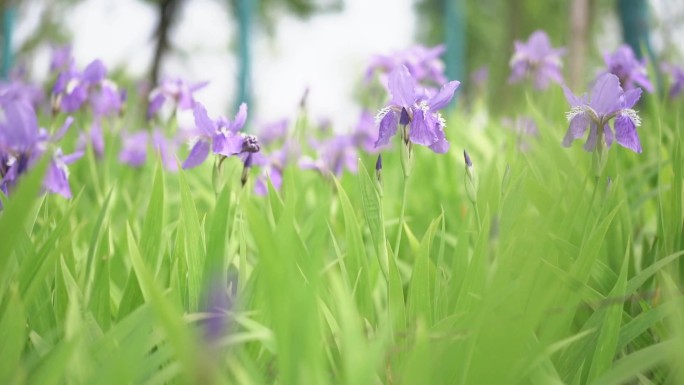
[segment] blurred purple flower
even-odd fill
[[[125,90],[119,91],[117,85],[108,80],[105,80],[100,83],[98,87],[91,92],[90,97],[90,101],[94,116],[97,117],[112,116],[121,112],[124,103],[126,99],[126,95]]]
[[[70,113],[74,112],[82,107],[86,101],[90,103],[94,116],[98,118],[117,114],[121,111],[125,97],[125,93],[119,91],[115,83],[106,78],[107,70],[102,61],[98,59],[89,64],[82,73],[72,66],[59,74],[52,90],[53,98],[53,110]]]
[[[102,123],[99,119],[95,119],[92,123],[89,131],[81,131],[77,140],[76,147],[79,151],[85,151],[88,145],[88,144],[92,145],[93,152],[95,156],[99,158],[104,155],[104,149],[105,145],[104,140],[104,132],[102,127]]]
[[[13,99],[2,103],[3,118],[0,122],[0,170],[0,188],[7,193],[21,175],[25,173],[48,149],[48,145],[62,139],[74,120],[69,116],[62,127],[51,137],[45,130],[39,128],[36,113],[30,103],[21,99]],[[79,152],[68,155],[63,155],[61,149],[56,148],[54,152],[46,174],[43,185],[46,190],[59,194],[67,198],[72,197],[68,182],[68,170],[66,165],[80,158],[83,154]]]
[[[169,171],[177,171],[177,164],[175,159],[175,155],[178,145],[176,140],[167,138],[160,129],[155,129],[151,134],[146,131],[141,131],[130,133],[126,132],[122,133],[122,148],[119,154],[119,162],[138,168],[143,166],[148,159],[148,152],[155,158],[159,153],[163,167]]]
[[[502,125],[515,133],[517,146],[520,151],[525,152],[530,149],[530,139],[534,138],[535,139],[539,137],[539,131],[536,122],[531,117],[525,116],[518,116],[514,119],[506,118],[502,119]]]
[[[261,144],[266,147],[273,143],[284,140],[288,133],[289,123],[287,119],[281,119],[276,121],[267,123],[260,126],[258,133],[258,137]]]
[[[567,118],[570,124],[562,143],[564,147],[569,147],[574,140],[580,138],[585,134],[587,127],[590,127],[590,132],[583,149],[590,152],[596,148],[598,142],[603,140],[605,135],[605,143],[610,146],[614,140],[622,146],[638,153],[643,151],[635,128],[641,125],[641,121],[636,111],[632,109],[640,97],[642,92],[640,88],[635,88],[624,92],[617,76],[608,73],[600,76],[595,83],[589,97],[585,94],[577,98],[567,87],[563,86],[565,96],[572,108],[567,114]],[[614,119],[614,133],[609,124]]]
[[[238,155],[242,153],[254,153],[260,150],[258,139],[254,136],[241,133],[240,130],[244,125],[247,117],[247,105],[242,103],[232,123],[224,117],[219,117],[216,121],[212,121],[209,117],[205,108],[202,104],[197,102],[194,107],[194,115],[196,127],[195,132],[197,136],[191,146],[191,151],[183,165],[184,169],[196,167],[206,159],[210,150],[218,155],[225,156],[229,156]]]
[[[553,48],[548,35],[543,30],[537,30],[531,34],[527,42],[522,42],[517,40],[514,42],[515,50],[514,54],[510,60],[511,74],[508,80],[511,83],[517,83],[529,77],[534,79],[535,88],[542,90],[548,88],[550,81],[561,84],[563,83],[563,78],[561,72],[562,63],[561,58],[565,53],[565,48]]]
[[[376,153],[380,150],[375,145],[377,137],[377,130],[374,116],[368,110],[363,110],[360,115],[359,120],[353,132],[352,136],[355,146],[370,154]]]
[[[149,93],[148,104],[147,118],[150,119],[157,114],[162,107],[168,102],[173,102],[173,109],[186,110],[194,109],[196,103],[193,94],[206,86],[209,82],[202,82],[189,84],[182,79],[167,78],[162,81],[160,85],[155,88]]]
[[[669,73],[671,80],[671,84],[669,94],[669,98],[675,98],[679,96],[684,90],[684,67],[681,67],[669,64],[663,64],[661,69],[665,72]]]
[[[50,72],[56,72],[64,70],[69,68],[75,65],[74,60],[72,54],[72,47],[68,45],[57,47],[53,47],[51,54],[50,65]]]
[[[122,148],[119,154],[119,161],[122,163],[127,164],[133,167],[142,167],[145,163],[147,159],[147,152],[149,135],[147,131],[137,131],[139,132],[130,133],[122,132]]]
[[[253,161],[253,164],[262,168],[262,173],[256,178],[254,190],[257,195],[265,196],[268,191],[268,181],[270,180],[273,186],[276,190],[280,190],[282,185],[283,171],[287,161],[287,154],[286,149],[281,149],[270,154],[255,154]]]
[[[307,156],[301,158],[299,162],[299,166],[304,169],[312,169],[317,171],[326,176],[331,173],[339,177],[343,172],[346,169],[353,173],[357,172],[357,166],[358,154],[352,137],[347,135],[338,135],[322,141],[311,140],[311,145],[316,150],[318,155],[317,160]]]
[[[640,86],[650,93],[654,91],[653,86],[648,78],[644,60],[637,59],[631,47],[627,45],[622,45],[613,52],[604,54],[604,59],[607,69],[606,73],[611,73],[615,75],[619,78],[620,86],[626,91],[634,89],[636,85]]]
[[[438,153],[448,152],[449,144],[444,134],[445,122],[438,110],[447,106],[460,82],[452,81],[444,84],[438,92],[430,97],[425,97],[416,93],[416,83],[405,66],[401,66],[391,73],[388,80],[388,87],[392,98],[388,106],[381,110],[376,117],[376,121],[379,125],[379,135],[374,147],[388,144],[390,139],[396,132],[399,125],[403,126],[406,132],[402,132],[402,138],[406,143],[410,142],[426,146]]]
[[[41,105],[45,98],[42,89],[36,85],[25,83],[19,80],[11,80],[9,81],[0,83],[0,104],[5,104],[17,99],[26,101],[36,109]]]
[[[446,67],[440,57],[446,50],[445,45],[440,45],[433,47],[428,47],[417,45],[404,50],[392,53],[388,55],[376,55],[372,57],[365,76],[366,81],[370,81],[375,73],[387,74],[404,65],[417,83],[422,83],[426,86],[438,86],[445,83],[447,79],[444,73]]]
[[[481,90],[485,88],[489,77],[489,66],[484,65],[472,72],[471,76],[471,80],[475,88],[479,89]]]

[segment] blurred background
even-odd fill
[[[631,42],[638,54],[681,65],[684,36],[684,3],[680,0],[414,0],[14,0],[2,0],[2,76],[10,76],[10,68],[23,68],[31,79],[42,80],[47,74],[52,48],[71,44],[78,65],[82,66],[97,58],[101,58],[118,77],[155,84],[165,76],[180,77],[192,82],[211,81],[197,95],[212,113],[231,116],[236,105],[243,100],[250,103],[251,115],[265,121],[294,115],[303,93],[308,90],[307,105],[313,118],[334,120],[337,130],[346,130],[356,122],[360,108],[354,100],[372,54],[389,54],[416,44],[433,45],[446,44],[445,60],[448,77],[462,81],[461,95],[474,92],[474,83],[486,89],[487,104],[494,114],[514,96],[506,85],[514,40],[526,40],[533,30],[542,29],[550,34],[553,45],[566,47],[564,77],[573,87],[582,87],[600,68],[603,53],[613,50],[624,41]]]

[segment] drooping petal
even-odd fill
[[[583,147],[586,151],[591,152],[593,152],[596,146],[598,133],[597,125],[593,122],[590,125],[590,132],[585,143]]]
[[[147,119],[151,119],[162,107],[166,99],[165,95],[160,92],[150,94],[150,98],[148,108],[147,115]]]
[[[210,145],[208,141],[200,139],[195,144],[192,148],[188,157],[183,164],[181,168],[186,169],[193,168],[201,164],[207,158],[210,149]]]
[[[600,76],[596,81],[592,89],[590,103],[591,107],[600,115],[609,115],[615,112],[621,108],[620,103],[620,98],[623,93],[618,77],[611,73],[607,73]]]
[[[413,143],[426,146],[430,146],[438,140],[434,127],[436,122],[432,118],[431,113],[423,111],[422,109],[416,109],[413,119],[411,122],[411,127],[409,131],[409,138]]]
[[[68,199],[72,198],[72,195],[68,181],[68,176],[66,171],[66,167],[60,159],[56,158],[51,161],[48,167],[43,183],[45,188],[49,191],[60,195]]]
[[[389,76],[388,83],[388,87],[392,97],[392,104],[408,108],[413,104],[416,98],[415,95],[415,89],[416,83],[405,65],[401,65],[392,71]]]
[[[573,117],[570,121],[569,127],[563,140],[562,145],[569,148],[574,140],[580,138],[585,134],[587,127],[590,123],[590,119],[586,113],[579,113]]]
[[[455,91],[461,83],[458,81],[450,81],[442,86],[437,94],[432,97],[428,102],[428,104],[433,111],[441,109],[448,105],[453,97]]]
[[[613,131],[609,124],[605,124],[604,127],[604,134],[606,139],[606,143],[609,148],[612,144],[614,140],[614,136]]]
[[[388,144],[391,137],[394,136],[397,130],[398,122],[398,118],[396,113],[392,110],[388,110],[381,119],[379,125],[379,135],[377,140],[375,143],[375,148]]]
[[[437,141],[428,147],[436,153],[445,153],[449,151],[450,145],[446,138],[443,128],[440,125],[436,131]]]
[[[615,130],[615,135],[617,143],[624,147],[629,149],[637,153],[642,153],[642,148],[637,133],[634,121],[628,117],[623,115],[618,115],[615,120],[614,124]]]
[[[196,103],[194,109],[194,115],[195,123],[199,132],[205,136],[210,137],[214,135],[217,131],[215,123],[210,119],[207,112],[205,107],[200,103]]]

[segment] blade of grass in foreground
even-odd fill
[[[0,271],[5,272],[14,248],[19,240],[23,238],[18,233],[24,230],[23,226],[18,225],[23,224],[24,220],[30,212],[33,206],[42,184],[43,178],[48,162],[48,158],[46,156],[32,171],[21,179],[8,204],[2,211],[0,215],[0,234],[2,234],[3,240],[0,244]],[[2,294],[5,288],[0,288],[0,298],[2,298]]]
[[[179,172],[181,203],[181,226],[184,228],[186,248],[186,257],[188,273],[188,279],[187,283],[188,291],[188,305],[190,311],[197,311],[199,308],[200,296],[202,288],[202,277],[205,260],[204,245],[202,239],[202,232],[196,208],[188,184],[182,171]]]
[[[197,371],[200,368],[198,358],[199,351],[193,341],[195,337],[191,335],[191,331],[182,319],[180,310],[175,308],[172,304],[166,297],[158,286],[151,273],[144,263],[141,257],[130,227],[131,226],[127,226],[127,238],[128,248],[132,263],[135,273],[138,277],[145,300],[151,304],[166,335],[183,367],[183,374],[186,381],[199,378]]]

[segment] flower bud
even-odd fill
[[[468,153],[464,149],[465,171],[466,169],[465,178],[465,184],[466,192],[470,201],[474,204],[477,202],[478,179],[471,160]]]
[[[375,169],[376,180],[375,182],[376,188],[381,198],[383,195],[382,171],[382,158],[381,154],[379,154],[376,162]]]

